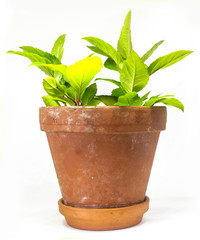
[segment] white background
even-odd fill
[[[0,168],[0,240],[14,239],[18,240],[33,239],[135,239],[200,239],[199,226],[200,202],[200,177],[199,173],[200,165],[200,142],[199,138],[200,130],[199,100],[200,88],[200,2],[195,0],[181,1],[162,1],[106,0],[96,1],[82,0],[36,0],[32,1],[22,0],[0,0],[0,72],[0,153],[1,157]],[[122,230],[100,232],[84,231],[71,228],[66,224],[62,215],[58,213],[57,200],[61,197],[45,134],[39,130],[38,108],[43,105],[41,97],[45,94],[42,88],[43,73],[34,67],[26,67],[30,64],[24,57],[4,54],[8,50],[17,50],[17,46],[30,45],[50,52],[53,43],[60,34],[67,33],[63,63],[69,65],[89,55],[91,51],[86,48],[86,42],[80,39],[85,36],[94,36],[102,38],[115,46],[117,42],[124,18],[129,9],[132,9],[132,30],[133,48],[142,56],[153,44],[163,39],[166,40],[151,58],[148,63],[160,56],[176,50],[191,50],[196,51],[185,59],[175,65],[156,73],[151,77],[149,87],[145,90],[152,90],[152,94],[173,94],[185,104],[185,114],[177,109],[168,107],[168,121],[166,131],[162,132],[158,146],[147,193],[150,198],[150,209],[144,216],[142,223],[137,226]],[[99,82],[99,93],[110,94],[113,84]],[[113,78],[118,76],[111,71],[103,70],[98,76]]]

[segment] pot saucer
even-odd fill
[[[62,199],[58,200],[59,209],[60,213],[64,216],[66,220],[69,225],[75,228],[87,230],[109,230],[120,229],[130,227],[136,225],[141,222],[144,213],[148,210],[149,206],[149,198],[146,196],[143,202],[138,203],[130,206],[125,207],[113,208],[102,208],[98,209],[90,208],[80,208],[68,206],[64,204]]]

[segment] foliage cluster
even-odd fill
[[[102,80],[110,82],[117,86],[110,95],[97,95],[97,83],[91,83],[95,76],[103,67],[101,59],[97,56],[90,55],[86,58],[79,61],[69,66],[62,64],[61,61],[64,50],[65,34],[60,36],[55,42],[50,54],[37,48],[26,46],[20,47],[22,51],[8,51],[8,53],[14,53],[26,57],[36,66],[45,73],[49,77],[43,78],[43,86],[48,95],[43,96],[43,100],[46,106],[60,106],[61,104],[73,106],[96,106],[102,102],[108,106],[153,106],[158,103],[162,103],[168,105],[176,107],[184,111],[184,107],[182,103],[172,95],[158,95],[149,97],[150,91],[139,97],[139,92],[148,84],[149,78],[152,74],[159,70],[172,65],[176,63],[192,53],[192,51],[184,50],[176,51],[158,58],[148,66],[144,63],[164,41],[160,41],[157,43],[141,57],[133,50],[131,36],[131,11],[129,11],[125,19],[118,42],[116,49],[108,43],[101,39],[94,37],[84,37],[84,39],[92,45],[87,47],[95,53],[106,57],[104,67],[110,70],[119,72],[119,80],[103,78],[96,78],[95,81]]]

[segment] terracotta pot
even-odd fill
[[[166,123],[166,107],[42,107],[40,110],[40,122],[41,130],[46,132],[60,187],[62,198],[59,202],[59,207],[60,211],[65,217],[69,225],[81,229],[100,230],[117,229],[132,226],[140,222],[144,214],[148,209],[149,199],[145,195],[160,131],[165,129]]]

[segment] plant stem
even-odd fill
[[[76,106],[79,106],[79,98],[78,93],[76,93],[76,97],[77,101],[76,102]]]
[[[47,73],[48,71],[50,75],[54,78],[55,78],[53,74],[49,71],[49,69],[44,66],[43,66],[47,71]]]
[[[69,96],[65,93],[63,92],[56,86],[56,89],[62,94],[67,97],[72,101],[73,101],[76,106],[76,101]],[[51,87],[55,87],[51,85],[47,82]],[[46,81],[44,78],[43,81]]]

